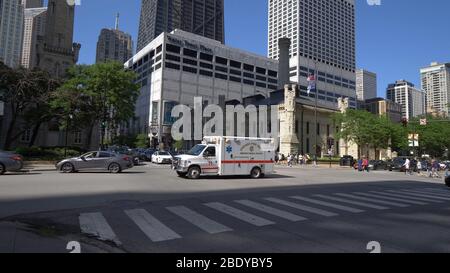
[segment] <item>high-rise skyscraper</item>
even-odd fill
[[[139,30],[137,48],[137,52],[144,48],[148,44],[163,32],[170,32],[176,29],[179,29],[219,41],[224,44],[224,0],[142,0]]]
[[[44,6],[44,1],[42,0],[21,0],[22,2],[22,4],[25,9],[32,8],[39,8]]]
[[[399,80],[394,83],[389,85],[387,89],[387,99],[402,105],[402,117],[409,120],[415,117],[422,115],[426,113],[425,108],[425,102],[426,94],[421,90],[415,88],[414,84],[404,80]]]
[[[64,77],[67,69],[76,63],[78,60],[79,51],[82,45],[73,42],[74,17],[75,9],[75,5],[69,5],[67,1],[55,0],[49,0],[47,14],[45,30],[45,35],[42,37],[38,37],[36,61],[36,66],[48,72],[55,77]]]
[[[23,24],[24,9],[21,0],[0,0],[0,61],[6,64],[7,66],[15,68],[20,66],[22,46]]]
[[[24,25],[23,44],[21,60],[21,65],[26,68],[31,68],[35,67],[36,63],[36,56],[37,54],[36,49],[38,37],[41,36],[41,37],[45,35],[45,30],[47,11],[47,7],[42,7],[40,8],[26,8],[24,14]]]
[[[278,44],[279,38],[287,38],[291,39],[290,56],[290,81],[300,83],[300,96],[307,98],[313,98],[318,97],[319,102],[337,107],[337,99],[341,97],[348,97],[350,108],[356,108],[355,56],[355,0],[269,0],[268,37],[268,56],[278,60],[279,49]],[[317,95],[313,89],[308,95],[307,90],[308,83],[307,78],[311,75],[317,75]]]
[[[131,35],[119,30],[119,13],[116,18],[115,29],[102,29],[97,44],[96,63],[109,61],[112,60],[118,61],[124,63],[130,59],[133,55],[133,43]]]
[[[439,113],[443,113],[450,116],[450,63],[441,64],[434,62],[428,67],[421,69],[421,76],[422,88],[427,94],[427,107],[430,112],[435,111]]]
[[[364,101],[370,99],[376,98],[377,96],[377,76],[375,73],[362,69],[358,69],[356,72],[356,91],[357,99],[360,101]]]

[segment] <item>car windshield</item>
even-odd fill
[[[198,145],[194,146],[188,153],[187,151],[187,155],[198,156],[201,154],[206,147],[205,145]]]
[[[168,152],[159,152],[159,155],[165,156],[170,155]]]

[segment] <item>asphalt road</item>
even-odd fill
[[[48,172],[0,176],[0,223],[27,224],[32,233],[19,233],[12,238],[7,234],[8,228],[0,229],[0,252],[66,252],[65,242],[71,240],[79,241],[83,250],[89,252],[277,252],[347,252],[368,253],[367,244],[374,241],[381,246],[381,252],[450,252],[450,192],[441,181],[386,172],[358,173],[348,169],[306,168],[295,168],[277,167],[277,173],[260,180],[238,177],[216,178],[205,178],[195,181],[179,178],[166,166],[147,165],[138,167],[118,175],[98,173],[61,174],[56,172]]]

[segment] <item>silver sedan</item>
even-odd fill
[[[23,160],[21,156],[13,153],[6,152],[0,151],[0,175],[3,175],[5,172],[10,171],[20,171],[23,167]]]
[[[126,169],[133,168],[133,160],[130,156],[118,154],[110,152],[100,151],[93,151],[95,152],[90,152],[78,157],[71,158],[60,161],[56,165],[56,169],[64,173],[71,173],[76,172],[82,170],[104,170],[108,171],[112,173],[119,173]]]

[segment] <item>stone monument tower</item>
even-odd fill
[[[279,113],[280,119],[280,152],[286,156],[290,154],[298,153],[299,149],[299,141],[295,130],[296,126],[296,95],[297,85],[285,85],[285,98],[284,105],[281,105]]]
[[[75,5],[68,4],[68,1],[54,0],[49,0],[46,21],[46,31],[44,36],[38,37],[36,66],[48,72],[55,77],[64,77],[68,68],[77,63],[81,45],[77,43],[73,43],[74,17],[75,11]]]

